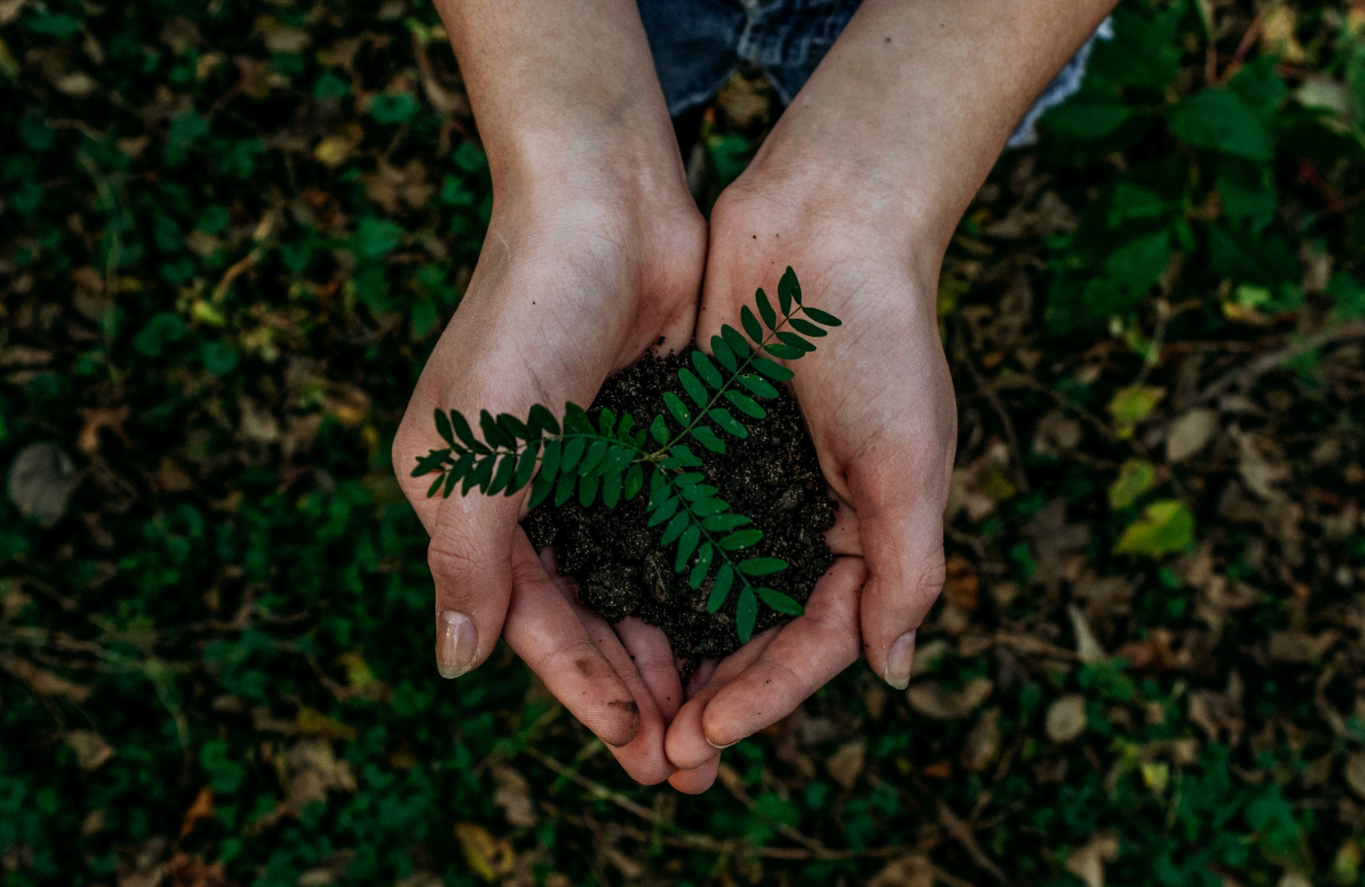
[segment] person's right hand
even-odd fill
[[[579,187],[561,180],[530,188],[531,196],[498,197],[480,259],[461,304],[423,370],[393,443],[393,463],[403,489],[430,535],[429,561],[435,583],[436,659],[441,675],[452,679],[484,663],[501,635],[564,705],[611,748],[629,774],[643,783],[659,783],[673,773],[662,748],[666,727],[681,704],[682,691],[671,651],[662,631],[629,619],[616,630],[580,607],[566,581],[536,555],[518,521],[525,511],[528,489],[510,497],[479,495],[426,498],[431,477],[410,477],[417,457],[444,446],[433,421],[434,409],[457,409],[474,419],[482,409],[525,417],[533,404],[542,403],[558,415],[567,400],[587,407],[604,380],[657,345],[676,350],[691,340],[706,245],[706,226],[686,191],[679,162],[676,187],[656,190],[617,187],[609,174],[592,174]]]

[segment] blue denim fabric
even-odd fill
[[[674,116],[709,101],[741,61],[764,69],[784,105],[793,99],[855,12],[860,0],[637,0],[670,114]],[[1046,111],[1078,91],[1094,41],[1112,37],[1112,25],[1107,20],[1042,93],[1009,140],[1011,148],[1031,144],[1036,140],[1035,122]]]

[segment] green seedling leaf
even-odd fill
[[[577,484],[577,475],[570,471],[564,469],[561,473],[556,486],[554,501],[554,506],[559,507],[568,502],[572,496]]]
[[[643,467],[641,463],[637,462],[630,466],[625,478],[623,494],[625,499],[632,499],[640,493],[643,488],[644,481],[643,477]]]
[[[418,458],[416,466],[412,472],[411,477],[419,477],[441,467],[451,455],[451,449],[431,450],[428,455]]]
[[[665,546],[672,544],[682,533],[689,525],[689,518],[685,510],[675,514],[666,527],[661,538],[661,544]]]
[[[702,521],[703,528],[709,532],[725,532],[752,523],[748,517],[736,513],[728,512],[709,517]]]
[[[449,419],[444,411],[438,408],[434,412],[435,423],[439,434],[445,441],[453,447],[456,443],[452,428]]]
[[[804,608],[796,601],[787,595],[770,588],[760,587],[756,589],[758,597],[773,610],[786,615],[798,616],[804,614]]]
[[[742,439],[748,437],[748,431],[729,411],[721,407],[710,409],[707,415],[721,428],[735,437]]]
[[[739,360],[745,359],[751,354],[751,349],[741,333],[733,327],[727,324],[722,326],[722,336],[724,340]]]
[[[1111,508],[1119,509],[1131,507],[1140,496],[1152,488],[1155,482],[1156,474],[1155,468],[1151,463],[1144,460],[1130,459],[1122,465],[1118,477],[1108,491]]]
[[[444,480],[444,488],[442,492],[443,497],[448,498],[455,488],[462,476],[453,471],[446,473]],[[438,478],[438,483],[440,482],[441,478]]]
[[[806,353],[800,348],[785,344],[769,344],[764,346],[764,349],[774,356],[786,360],[793,360],[798,359]]]
[[[748,306],[743,306],[741,310],[741,320],[744,330],[753,341],[758,344],[762,344],[763,338],[763,330],[756,317]]]
[[[814,337],[822,337],[828,334],[826,330],[815,324],[803,319],[794,317],[789,320],[790,325],[799,332]]]
[[[737,391],[729,390],[725,392],[725,397],[738,409],[744,414],[756,419],[763,419],[767,414],[763,407],[747,396]]]
[[[686,368],[682,368],[677,371],[679,379],[686,393],[698,408],[705,407],[709,400],[706,390],[696,375]]]
[[[691,509],[694,515],[699,518],[704,518],[725,511],[730,506],[725,501],[718,498],[708,498],[692,505]]]
[[[748,558],[738,564],[739,571],[747,576],[758,576],[769,575],[786,569],[788,565],[786,561],[778,558],[769,557]]]
[[[689,584],[691,588],[695,589],[700,587],[710,569],[714,550],[711,543],[707,542],[702,545],[689,577]]]
[[[426,495],[428,499],[432,497],[441,489],[442,484],[447,482],[449,478],[453,476],[448,473],[436,476],[429,488]],[[453,486],[453,481],[450,485]]]
[[[595,475],[589,476],[582,476],[579,481],[579,493],[578,500],[581,506],[586,507],[591,506],[597,495],[599,483],[599,478]]]
[[[599,422],[598,429],[600,434],[605,437],[611,437],[616,421],[616,414],[608,407],[603,407],[599,415]]]
[[[784,314],[788,313],[786,298],[788,296],[800,306],[802,299],[800,284],[792,267],[788,266],[779,282],[778,290],[779,298],[782,302]]]
[[[656,415],[650,426],[650,434],[657,444],[663,445],[667,443],[669,438],[668,430],[665,421],[661,415]]]
[[[800,336],[793,333],[782,331],[776,333],[777,338],[783,343],[804,352],[810,352],[816,350],[816,346],[811,343]]]
[[[450,420],[457,435],[461,441],[472,450],[478,453],[489,453],[489,448],[477,439],[465,417],[458,411],[451,410],[450,415]]]
[[[497,416],[498,426],[514,439],[511,445],[515,446],[515,439],[529,440],[532,436],[527,426],[512,414],[502,413]]]
[[[484,492],[491,496],[500,492],[511,482],[516,467],[517,455],[512,453],[502,454],[499,459],[496,471],[493,476],[490,484]]]
[[[707,607],[708,613],[715,614],[723,604],[732,586],[735,574],[728,562],[720,567],[715,578],[711,592],[708,598]]]
[[[539,403],[531,407],[529,414],[529,425],[554,435],[560,434],[560,426],[554,415],[544,406]]]
[[[770,399],[778,396],[778,390],[766,380],[760,376],[753,374],[742,374],[736,377],[743,387],[747,389],[756,396]]]
[[[586,439],[579,437],[570,439],[564,447],[561,465],[561,471],[568,473],[574,471],[582,457],[587,444]]]
[[[749,547],[755,544],[763,538],[763,533],[757,529],[745,529],[736,531],[722,538],[718,543],[721,549],[728,551],[734,551]]]
[[[738,366],[738,361],[734,352],[721,336],[712,336],[711,345],[714,357],[727,372],[735,372]]]
[[[538,474],[532,486],[532,492],[528,502],[528,508],[533,509],[543,504],[555,489],[553,476],[547,476],[543,474]]]
[[[593,425],[585,410],[579,405],[567,402],[564,417],[564,429],[565,433],[589,434],[593,432]]]
[[[524,488],[531,480],[536,469],[540,446],[538,441],[534,442],[517,457],[517,462],[512,481],[505,492],[509,495]]]
[[[623,478],[622,474],[617,470],[613,469],[603,474],[601,491],[603,504],[610,508],[615,508],[621,497]]]
[[[741,591],[736,610],[736,623],[737,633],[741,643],[747,643],[751,636],[756,621],[757,605],[753,589],[746,584]]]
[[[1194,530],[1194,517],[1183,503],[1177,500],[1163,500],[1152,503],[1145,508],[1140,518],[1126,529],[1114,549],[1114,553],[1157,556],[1183,551],[1193,542]]]
[[[759,309],[760,314],[766,326],[771,330],[775,330],[777,326],[777,316],[764,290],[760,288],[756,292],[755,298]]]
[[[480,414],[480,426],[486,442],[493,448],[515,447],[515,440],[500,427],[492,414],[486,410],[482,410]]]
[[[691,413],[681,399],[674,393],[670,391],[663,392],[663,399],[667,408],[673,417],[679,424],[685,428],[691,423]]]
[[[608,445],[604,440],[595,440],[588,446],[587,451],[577,469],[578,473],[585,476],[589,475],[606,454]]]
[[[697,373],[708,386],[714,389],[719,389],[723,387],[724,381],[722,375],[710,358],[702,352],[694,350],[691,357],[693,365]]]
[[[794,375],[792,370],[764,357],[755,357],[752,362],[754,369],[772,381],[779,382],[790,380]]]
[[[494,465],[497,458],[495,454],[480,456],[476,461],[473,470],[466,475],[462,490],[462,495],[467,495],[472,488],[478,487],[481,491],[485,490],[491,478]]]
[[[722,453],[726,452],[724,442],[707,426],[699,426],[691,430],[691,436],[703,445],[706,449],[716,453]]]
[[[696,549],[699,542],[701,532],[699,527],[695,525],[689,525],[680,536],[674,567],[675,571],[681,573],[686,567],[688,561]]]
[[[812,320],[827,327],[835,327],[840,326],[842,322],[834,315],[816,308],[807,306],[803,306],[802,310],[805,315]]]
[[[540,474],[546,477],[547,482],[553,481],[559,469],[563,446],[561,441],[555,439],[546,445],[541,461]]]
[[[680,504],[680,500],[674,497],[670,497],[661,501],[659,505],[655,507],[647,523],[649,527],[657,526],[667,521],[675,515]]]

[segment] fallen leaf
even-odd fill
[[[36,521],[43,528],[54,526],[65,511],[68,502],[78,483],[78,478],[71,460],[57,445],[46,441],[29,445],[19,452],[10,467],[7,484],[9,498],[23,517]]]
[[[1327,630],[1316,636],[1298,630],[1274,631],[1269,638],[1269,654],[1272,661],[1303,664],[1320,660],[1334,645],[1339,636],[1336,631]]]
[[[933,887],[937,883],[933,866],[925,856],[917,854],[899,858],[889,862],[867,882],[867,887]]]
[[[1078,737],[1084,732],[1087,722],[1084,696],[1077,694],[1068,694],[1057,699],[1049,706],[1045,718],[1045,731],[1048,737],[1055,742],[1068,742]]]
[[[505,839],[495,837],[486,829],[474,823],[462,822],[455,825],[454,832],[459,841],[467,864],[475,875],[489,882],[494,882],[510,873],[515,863],[515,854],[510,842]]]
[[[191,805],[182,818],[180,837],[184,838],[190,835],[199,821],[214,818],[213,795],[211,787],[205,786],[200,789]]]
[[[998,757],[1001,746],[1001,736],[998,723],[1000,714],[1000,708],[992,708],[983,712],[964,742],[961,760],[964,767],[974,772],[982,772]]]
[[[825,763],[831,777],[846,790],[852,789],[864,768],[866,756],[866,747],[864,741],[860,739],[843,744]]]
[[[1143,385],[1133,385],[1117,390],[1108,407],[1108,411],[1114,420],[1119,437],[1130,437],[1133,433],[1135,426],[1149,415],[1166,395],[1166,388]]]
[[[298,816],[309,803],[326,800],[329,791],[355,792],[357,784],[348,762],[337,758],[330,742],[324,739],[308,738],[299,741],[288,752],[284,764],[288,778],[286,796],[280,811]]]
[[[1075,604],[1069,604],[1067,608],[1068,616],[1072,626],[1076,641],[1076,651],[1079,660],[1084,663],[1091,663],[1103,661],[1109,657],[1096,638],[1083,612]]]
[[[57,79],[53,85],[62,93],[75,98],[85,98],[94,93],[98,88],[98,82],[93,78],[83,72],[77,71],[65,75]]]
[[[517,827],[529,827],[536,824],[537,818],[531,795],[531,788],[529,783],[521,773],[507,766],[494,766],[491,774],[496,785],[493,800],[494,804],[502,809],[508,824]]]
[[[941,684],[931,681],[922,682],[911,686],[907,692],[908,701],[915,711],[927,717],[944,720],[965,718],[990,696],[994,689],[994,684],[989,678],[979,677],[973,679],[958,691],[945,690]]]
[[[1119,845],[1117,837],[1110,833],[1102,833],[1091,838],[1089,842],[1070,851],[1065,864],[1066,869],[1077,877],[1088,887],[1105,887],[1105,877],[1104,866],[1106,862],[1112,862],[1118,857]]]
[[[1151,761],[1141,763],[1139,768],[1142,779],[1147,788],[1157,794],[1162,794],[1168,785],[1170,776],[1170,768],[1168,763]]]
[[[944,590],[944,597],[953,606],[966,612],[975,610],[979,602],[979,579],[971,561],[957,555],[948,559],[946,566],[946,580]]]
[[[1218,426],[1218,414],[1210,409],[1199,408],[1190,411],[1177,418],[1172,424],[1166,438],[1166,457],[1168,462],[1173,464],[1183,461],[1197,453],[1208,443]]]
[[[305,706],[300,708],[297,717],[297,724],[300,732],[309,735],[323,736],[331,739],[350,740],[355,738],[356,733],[355,728],[340,721],[330,717],[316,710]]]
[[[1125,530],[1114,550],[1117,554],[1138,554],[1156,556],[1177,552],[1187,548],[1193,540],[1194,524],[1193,516],[1185,505],[1177,500],[1163,500],[1147,505],[1140,518]]]
[[[202,860],[182,852],[177,852],[166,864],[165,871],[171,887],[233,887],[234,883],[227,878],[222,862],[206,863]]]
[[[1238,473],[1251,491],[1261,498],[1267,500],[1280,500],[1285,497],[1280,485],[1294,477],[1292,468],[1277,444],[1266,437],[1251,434],[1237,433],[1238,453]]]
[[[50,672],[44,670],[22,659],[9,656],[0,656],[0,667],[22,680],[34,692],[41,695],[64,697],[74,702],[81,702],[87,699],[91,692],[90,688],[72,683]]]
[[[115,408],[83,408],[79,410],[83,424],[77,440],[77,447],[82,453],[93,454],[99,450],[100,444],[99,435],[100,431],[107,429],[113,432],[127,446],[132,447],[131,441],[121,425],[129,416],[129,407],[125,405]]]
[[[76,752],[78,765],[86,771],[92,771],[97,769],[114,756],[114,749],[97,733],[93,731],[79,730],[66,733],[65,742]]]
[[[1154,465],[1144,460],[1130,459],[1122,465],[1118,476],[1109,489],[1108,495],[1111,508],[1119,509],[1131,507],[1142,494],[1147,492],[1154,486],[1156,475]]]

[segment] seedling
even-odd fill
[[[435,410],[435,425],[448,446],[418,458],[413,477],[436,473],[427,494],[449,496],[459,487],[462,496],[477,488],[484,495],[511,495],[530,485],[530,508],[548,501],[559,507],[575,496],[584,508],[599,500],[609,509],[649,489],[648,526],[662,527],[659,545],[675,547],[674,571],[686,574],[693,590],[714,577],[706,608],[714,615],[737,587],[736,627],[740,643],[747,642],[755,625],[759,601],[782,614],[801,615],[803,606],[785,594],[755,582],[788,568],[781,558],[743,556],[764,537],[747,516],[733,512],[707,479],[692,442],[714,453],[725,453],[725,436],[747,438],[748,430],[739,416],[762,420],[767,413],[759,401],[779,395],[774,384],[790,380],[793,371],[762,354],[790,361],[816,350],[810,339],[822,337],[841,323],[833,314],[803,305],[799,281],[789,266],[778,284],[776,308],[762,289],[756,290],[755,311],[746,305],[740,310],[743,333],[726,324],[711,340],[712,355],[692,349],[689,368],[678,369],[679,391],[663,392],[666,411],[640,423],[629,412],[618,416],[603,407],[595,423],[584,408],[569,402],[559,418],[543,405],[532,406],[527,419],[481,411],[478,424],[482,439],[460,411]]]

